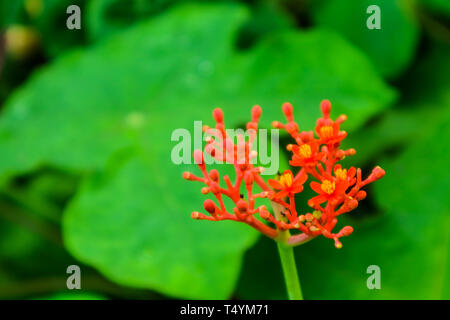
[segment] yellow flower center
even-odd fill
[[[291,186],[293,181],[293,177],[292,174],[288,173],[284,174],[280,177],[280,183],[285,187],[289,187]]]
[[[326,180],[321,184],[321,188],[325,193],[330,194],[332,194],[334,192],[335,188],[335,183],[334,181],[332,182],[328,180]]]
[[[321,138],[329,138],[333,136],[333,130],[332,126],[324,126],[320,128],[320,132]]]
[[[311,157],[312,153],[311,148],[308,144],[304,144],[299,147],[298,155],[303,159]]]
[[[335,171],[335,175],[338,179],[342,180],[346,180],[347,178],[347,169],[342,169],[340,168]]]

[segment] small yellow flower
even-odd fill
[[[323,191],[328,194],[332,194],[334,192],[335,188],[335,183],[334,181],[332,182],[328,180],[324,180],[321,186],[322,191]]]

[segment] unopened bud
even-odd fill
[[[345,152],[342,150],[338,150],[336,153],[336,158],[340,160],[344,159],[345,157]]]
[[[279,129],[283,128],[283,126],[280,122],[276,121],[273,121],[272,123],[272,127],[275,128]]]
[[[344,236],[348,236],[352,234],[353,232],[353,228],[350,226],[345,226],[339,233],[343,235]]]
[[[352,210],[358,207],[358,201],[356,199],[352,199],[348,201],[347,206]]]
[[[325,118],[328,118],[330,114],[331,110],[331,102],[328,100],[322,100],[321,103],[321,109],[323,114]]]
[[[258,121],[262,113],[262,110],[260,106],[259,105],[255,105],[254,107],[253,105],[252,112],[252,120],[256,122]]]
[[[385,170],[384,170],[380,167],[378,166],[373,169],[372,174],[373,174],[375,179],[379,179],[383,177],[385,174]]]
[[[216,169],[212,169],[211,171],[210,169],[209,175],[210,179],[214,181],[218,181],[219,177],[219,174],[217,170]]]
[[[203,152],[200,150],[194,150],[193,154],[193,158],[195,163],[200,165],[204,164]]]
[[[360,201],[366,198],[367,194],[365,191],[362,190],[358,192],[355,197],[358,201]]]
[[[211,199],[206,199],[208,200],[205,200],[203,205],[206,211],[210,213],[210,214],[214,214],[216,209],[216,207],[214,203]]]
[[[286,117],[288,121],[293,121],[293,109],[292,105],[288,102],[287,102],[283,104],[282,109],[282,110]]]
[[[316,211],[313,211],[313,217],[317,219],[320,219],[322,215],[322,212],[318,210],[314,210]]]
[[[191,218],[196,219],[198,219],[200,215],[200,213],[198,212],[192,212],[191,214]]]
[[[192,180],[192,175],[191,173],[186,171],[185,173],[184,171],[182,175],[183,179],[188,180]]]
[[[241,199],[236,203],[236,207],[240,210],[239,211],[243,212],[247,211],[248,206],[246,201],[242,199]]]
[[[213,117],[217,123],[222,123],[223,121],[223,117],[224,119],[223,111],[219,108],[217,108],[213,110]]]
[[[211,190],[207,187],[203,187],[201,190],[201,193],[205,195],[209,193],[210,191]]]

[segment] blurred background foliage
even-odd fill
[[[345,112],[350,118],[343,128],[350,133],[344,147],[356,147],[357,154],[344,164],[361,166],[366,175],[376,163],[386,169],[387,175],[368,190],[369,197],[340,223],[354,226],[355,232],[339,251],[326,239],[317,239],[295,250],[304,294],[307,299],[450,299],[449,232],[450,226],[449,175],[450,65],[450,8],[448,0],[263,0],[239,1],[134,0],[0,0],[0,298],[75,299],[142,299],[185,298],[286,299],[275,244],[244,225],[192,221],[189,212],[202,209],[203,195],[180,178],[184,170],[195,170],[193,166],[175,166],[170,160],[172,131],[178,127],[192,130],[194,119],[211,123],[211,108],[222,106],[229,126],[238,126],[247,121],[252,104],[263,106],[263,126],[281,118],[280,105],[287,100],[293,103],[301,128],[310,129],[319,113],[319,100],[328,99],[333,102],[333,117]],[[73,263],[82,266],[82,292],[71,292],[66,289],[66,268]],[[67,7],[72,4],[81,6],[82,30],[66,29]],[[367,7],[376,3],[381,9],[381,30],[366,29]],[[382,290],[367,290],[368,265],[380,265]],[[309,196],[307,191],[299,199],[305,203]],[[283,154],[282,170],[287,165]]]

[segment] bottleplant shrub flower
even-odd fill
[[[259,106],[254,106],[251,113],[252,117],[246,128],[250,132],[248,142],[241,135],[236,145],[228,136],[225,130],[223,111],[218,108],[212,112],[216,123],[215,129],[204,126],[204,130],[215,133],[206,140],[205,152],[217,159],[233,165],[236,173],[236,178],[233,184],[228,175],[224,175],[222,186],[219,182],[221,176],[216,169],[207,170],[204,159],[204,153],[200,150],[195,150],[192,157],[203,175],[197,176],[189,172],[184,172],[183,179],[202,182],[206,185],[200,190],[204,194],[213,193],[217,203],[210,199],[205,200],[203,206],[208,214],[193,211],[192,218],[215,221],[232,220],[245,223],[271,238],[292,246],[300,244],[321,235],[334,240],[336,248],[342,248],[339,238],[350,235],[353,231],[352,226],[346,226],[337,232],[333,232],[339,216],[356,208],[359,202],[366,197],[366,192],[361,189],[368,184],[382,178],[386,172],[377,165],[366,179],[362,179],[361,169],[352,167],[346,169],[336,162],[356,153],[354,149],[342,150],[340,146],[341,142],[348,134],[339,127],[348,118],[343,114],[335,120],[330,119],[331,103],[325,99],[321,104],[322,117],[317,120],[314,136],[313,131],[300,131],[298,124],[294,121],[293,108],[289,102],[281,106],[287,122],[283,123],[276,121],[272,123],[273,127],[286,131],[296,143],[287,145],[287,149],[292,155],[289,164],[296,169],[296,174],[287,169],[278,179],[270,179],[266,182],[261,176],[264,168],[255,166],[250,162],[257,154],[252,148],[262,111]],[[311,211],[298,214],[295,203],[295,195],[303,191],[308,177],[312,180],[308,185],[317,194],[308,201]],[[267,198],[273,203],[273,214],[265,206],[255,204],[261,198]],[[231,211],[224,206],[224,197],[230,198],[234,204]],[[297,231],[293,234],[283,238],[286,230]],[[245,185],[246,195],[241,194],[241,184]],[[263,191],[254,194],[255,184]],[[262,223],[257,215],[270,223]]]

